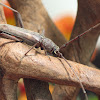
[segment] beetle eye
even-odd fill
[[[41,50],[44,50],[43,46],[42,48],[41,46]]]

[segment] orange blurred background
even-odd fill
[[[54,22],[55,23],[57,27],[67,40],[69,40],[71,35],[72,30],[74,25],[75,19],[73,15],[67,14],[67,15],[60,18],[55,19]]]

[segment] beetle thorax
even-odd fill
[[[56,51],[59,51],[59,47],[51,40],[48,38],[43,38],[42,40],[42,44],[47,51],[47,52],[52,53],[52,52],[56,53]]]

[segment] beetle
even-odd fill
[[[86,98],[88,100],[86,92],[81,82],[78,77],[73,68],[69,63],[64,57],[60,51],[62,48],[66,47],[66,45],[67,45],[75,40],[79,39],[80,37],[84,35],[98,27],[100,27],[100,23],[97,24],[81,34],[75,37],[75,38],[64,44],[59,48],[53,41],[48,38],[47,38],[42,34],[37,33],[39,32],[35,32],[25,29],[24,30],[24,25],[23,25],[21,17],[18,11],[15,10],[11,8],[8,9],[10,9],[17,13],[19,18],[19,21],[21,28],[19,27],[17,27],[5,24],[0,25],[0,28],[1,34],[5,34],[9,36],[15,36],[16,39],[14,40],[21,42],[19,41],[24,42],[27,44],[32,46],[33,44],[33,46],[26,54],[34,47],[41,47],[41,49],[46,50],[48,53],[53,54],[58,57],[63,58],[67,63],[75,74],[80,83],[81,87],[82,88]]]

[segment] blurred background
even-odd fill
[[[58,28],[65,37],[67,41],[68,39],[69,41],[73,27],[75,20],[77,12],[77,0],[42,0],[43,3],[45,8],[47,9],[48,13]],[[100,39],[99,39],[95,50],[93,56],[92,56],[91,60],[99,69],[100,63],[99,64],[100,55]],[[19,82],[18,87],[18,100],[27,100],[26,97],[25,89],[24,86],[22,78]],[[13,13],[12,11],[4,7],[4,10],[7,21],[7,23],[12,25],[16,25]],[[100,100],[98,99],[99,97],[97,95],[88,91],[87,91],[89,99],[90,100]],[[78,100],[85,100],[82,91],[80,91],[80,93],[77,99]],[[51,94],[52,92],[54,87],[55,86],[50,83],[49,87]],[[9,6],[10,6],[8,2],[6,1],[8,0],[2,0],[2,4],[3,3]]]
[[[77,1],[75,0],[42,0],[42,1],[44,5],[44,6],[48,12],[49,16],[50,16],[56,25],[63,34],[68,41],[70,39],[70,35],[72,34],[70,34],[72,30],[74,23],[77,11]]]

